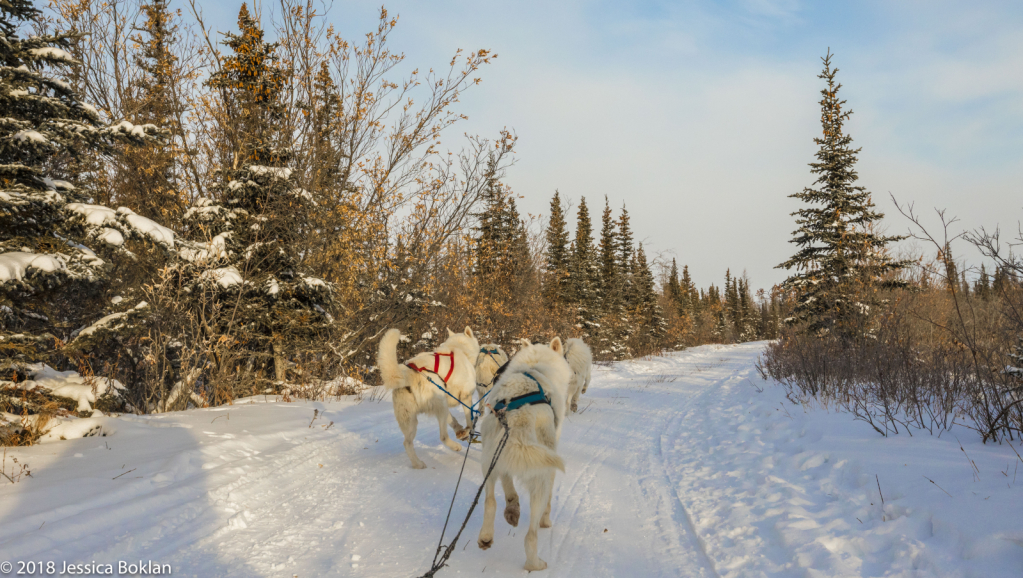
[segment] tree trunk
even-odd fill
[[[274,342],[273,346],[276,381],[283,382],[286,378],[286,373],[287,361],[281,345],[277,342]]]

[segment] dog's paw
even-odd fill
[[[571,408],[570,408],[573,413],[578,412],[578,404],[574,402],[571,404]]]
[[[493,539],[492,537],[488,539],[478,538],[478,545],[480,549],[485,550],[489,549],[493,544]]]
[[[548,514],[545,514],[541,519],[539,526],[541,528],[549,528],[552,526],[552,522]]]
[[[519,503],[516,501],[508,503],[504,512],[504,516],[507,523],[514,527],[517,527],[520,516],[520,510]]]
[[[547,563],[543,560],[538,558],[537,562],[533,563],[527,562],[524,567],[525,570],[530,571],[539,571],[547,569]]]
[[[426,466],[427,467],[425,463],[421,461],[417,461],[419,462],[413,462],[411,466],[415,469],[426,469]]]
[[[468,428],[463,429],[459,430],[455,433],[457,439],[464,441],[469,438],[470,432]]]

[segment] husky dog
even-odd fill
[[[389,329],[380,341],[377,360],[384,386],[391,390],[395,416],[404,436],[404,446],[414,468],[423,469],[427,465],[416,456],[413,443],[416,434],[419,414],[435,415],[439,424],[441,441],[454,451],[461,451],[461,446],[449,437],[446,426],[451,425],[459,439],[467,439],[471,422],[471,411],[463,406],[467,425],[464,429],[449,411],[449,407],[456,407],[460,401],[466,405],[472,405],[472,396],[475,386],[474,359],[480,347],[472,331],[468,326],[463,333],[453,333],[448,329],[449,338],[433,352],[420,353],[402,365],[398,363],[396,350],[400,335],[399,329]],[[443,386],[451,396],[438,389],[437,385]]]
[[[481,346],[476,365],[476,387],[479,398],[482,399],[492,388],[509,362],[509,356],[499,345],[491,343]]]
[[[571,367],[573,376],[569,386],[568,395],[569,409],[573,412],[578,412],[578,400],[581,393],[585,393],[591,380],[592,353],[590,349],[582,339],[576,338],[570,338],[565,341],[565,357]]]
[[[525,484],[530,496],[529,529],[525,537],[526,570],[544,570],[548,564],[537,556],[537,532],[539,527],[550,527],[550,503],[556,469],[564,471],[564,462],[556,452],[565,411],[568,385],[571,378],[571,370],[563,356],[565,348],[557,337],[548,345],[528,345],[516,354],[490,394],[488,403],[493,409],[482,418],[481,427],[483,447],[482,470],[486,475],[505,431],[494,411],[505,412],[509,437],[491,475],[487,479],[484,518],[477,545],[484,550],[493,545],[496,509],[495,486],[499,476],[506,496],[505,520],[513,526],[517,526],[520,513],[519,498],[514,488],[513,477]]]

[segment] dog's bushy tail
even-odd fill
[[[397,346],[400,339],[400,330],[395,327],[386,331],[379,344],[377,360],[377,364],[381,374],[383,385],[389,389],[396,389],[408,386],[404,374],[408,370],[397,361]]]
[[[507,468],[512,471],[524,472],[551,468],[555,468],[565,472],[564,460],[556,453],[537,439],[535,431],[535,418],[527,420],[534,423],[522,424],[526,427],[512,427],[512,432],[500,458],[505,462]]]

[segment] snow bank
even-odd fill
[[[75,371],[58,371],[44,364],[29,365],[30,379],[15,383],[8,381],[0,381],[0,385],[30,391],[38,388],[57,396],[75,401],[77,405],[77,411],[92,411],[92,406],[98,399],[111,390],[123,390],[124,386],[116,380],[100,377],[85,378]]]
[[[51,273],[66,269],[66,263],[62,256],[31,253],[27,252],[11,252],[0,254],[0,283],[10,281],[21,281],[34,270],[44,273]]]

